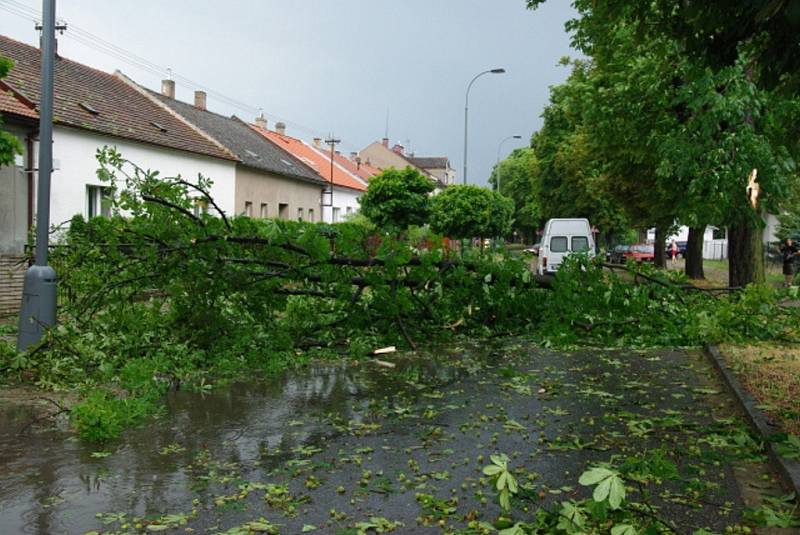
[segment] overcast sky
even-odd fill
[[[487,75],[474,84],[470,101],[469,182],[485,184],[496,158],[499,144],[507,135],[523,135],[523,140],[503,144],[504,153],[527,142],[530,134],[541,126],[540,115],[548,97],[548,86],[564,81],[568,70],[556,65],[560,57],[573,54],[563,24],[575,14],[568,0],[551,0],[536,12],[526,11],[523,0],[225,0],[60,0],[57,5],[58,17],[75,26],[58,42],[61,55],[109,72],[118,69],[149,88],[158,89],[165,73],[134,65],[99,50],[88,33],[214,91],[209,96],[209,109],[251,120],[261,107],[273,125],[277,119],[288,123],[288,133],[305,139],[332,133],[343,140],[343,152],[358,150],[384,136],[388,109],[390,140],[404,143],[419,156],[449,156],[462,181],[465,89],[471,77],[485,69],[506,67],[507,75]],[[0,33],[34,45],[39,39],[31,19],[7,12],[41,11],[41,0],[0,0]],[[191,101],[194,87],[178,78],[178,98]],[[248,106],[243,109],[214,95],[221,94]]]

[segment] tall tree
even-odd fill
[[[607,241],[616,233],[628,228],[628,220],[626,207],[616,202],[608,185],[613,182],[610,176],[611,172],[593,149],[586,121],[587,107],[591,100],[588,96],[592,89],[589,79],[591,71],[590,65],[578,61],[574,66],[572,74],[564,84],[552,88],[550,102],[543,112],[544,125],[532,138],[532,146],[539,160],[537,187],[542,219],[557,217],[585,217],[603,233]]]
[[[751,39],[728,44],[724,53],[700,50],[695,39],[675,31],[674,22],[686,16],[686,5],[710,22],[723,12],[705,9],[699,3],[658,0],[643,2],[576,0],[574,4],[581,17],[568,23],[575,45],[592,58],[600,72],[615,76],[632,70],[657,46],[668,53],[652,56],[656,62],[669,58],[660,80],[667,80],[673,88],[663,94],[672,101],[672,114],[664,115],[665,123],[658,123],[654,155],[659,163],[656,168],[663,184],[681,192],[678,215],[698,232],[715,219],[728,226],[730,234],[730,283],[736,286],[763,280],[763,256],[761,252],[761,214],[750,206],[746,192],[750,171],[758,169],[764,200],[761,209],[776,206],[782,198],[788,177],[794,172],[791,155],[787,124],[790,115],[774,111],[787,109],[786,97],[772,87],[759,60],[769,56],[768,47],[758,31],[751,34]],[[618,95],[627,86],[609,85],[606,94]],[[630,42],[638,53],[618,54]],[[637,109],[640,101],[628,98],[628,108]],[[600,109],[613,118],[617,109]],[[541,1],[533,0],[528,4],[535,7]],[[733,8],[732,13],[738,17],[740,12]],[[629,38],[620,40],[621,32]],[[720,28],[728,24],[719,20]],[[649,107],[638,112],[645,115]]]
[[[489,180],[490,184],[495,187],[500,184],[499,192],[513,201],[514,205],[514,228],[519,231],[527,242],[535,238],[536,232],[543,224],[542,209],[539,202],[538,179],[539,165],[535,153],[531,148],[520,148],[513,151],[508,157],[495,166]]]

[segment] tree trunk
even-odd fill
[[[743,287],[751,283],[761,283],[765,282],[763,238],[763,229],[744,224],[731,225],[728,229],[729,282],[730,287]]]
[[[662,269],[666,268],[665,247],[667,226],[657,225],[655,231],[654,254],[654,263],[656,267]]]
[[[704,278],[703,256],[703,252],[705,228],[697,227],[690,227],[688,235],[685,259],[685,272],[688,278],[697,280]]]

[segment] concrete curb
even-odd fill
[[[759,433],[764,441],[768,455],[784,479],[794,490],[796,496],[800,496],[800,461],[783,458],[776,450],[775,444],[768,439],[780,430],[772,425],[761,410],[757,408],[756,402],[727,365],[718,347],[709,343],[705,348],[707,353],[722,376],[726,385],[740,403],[745,412],[750,423]]]

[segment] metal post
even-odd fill
[[[43,0],[43,16],[41,54],[41,88],[39,140],[35,263],[26,271],[19,323],[17,349],[22,351],[39,342],[45,330],[56,323],[56,273],[48,264],[49,227],[50,223],[50,197],[52,166],[53,115],[54,70],[55,65],[55,19],[56,9],[55,0]]]
[[[469,96],[472,86],[479,77],[488,74],[504,74],[506,71],[502,68],[496,68],[479,73],[471,80],[467,88],[465,100],[465,110],[464,133],[464,143],[463,182],[465,186],[467,183],[468,155],[468,125],[469,103]]]

